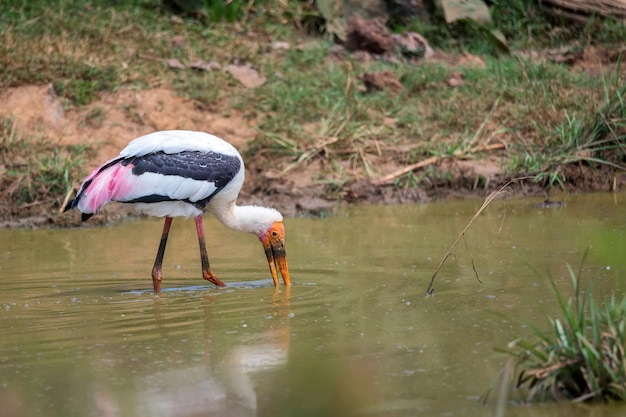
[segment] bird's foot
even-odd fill
[[[225,287],[226,285],[221,280],[220,281],[210,268],[205,270],[203,270],[203,277],[206,281],[207,280],[220,287]]]

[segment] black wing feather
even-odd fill
[[[167,154],[163,152],[159,152],[137,157],[128,158],[122,161],[122,165],[133,165],[132,171],[134,175],[141,175],[148,172],[169,176],[169,175],[178,176],[195,180],[214,182],[217,188],[222,188],[238,173],[241,168],[240,160],[236,156],[210,152],[185,151],[173,154]]]

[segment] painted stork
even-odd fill
[[[136,210],[156,217],[165,217],[165,222],[152,273],[154,292],[160,293],[162,277],[162,262],[170,228],[173,217],[194,217],[200,250],[203,278],[219,286],[225,286],[210,268],[203,229],[202,212],[206,208],[227,227],[235,230],[256,234],[263,245],[274,285],[279,286],[277,268],[285,285],[291,285],[284,243],[283,216],[276,209],[256,206],[237,206],[236,200],[244,180],[244,163],[240,154],[232,145],[218,137],[202,132],[173,130],[156,132],[134,139],[115,157],[94,170],[83,182],[75,198],[66,205],[64,212],[77,207],[82,213],[82,221],[87,220],[110,200],[134,205]]]

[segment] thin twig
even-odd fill
[[[504,90],[496,100],[495,100],[489,112],[482,122],[478,129],[474,134],[470,140],[468,144],[462,147],[464,148],[470,148],[475,143],[482,133],[487,124],[491,118],[497,107],[504,93]]]
[[[40,200],[21,205],[19,209],[23,209],[38,206],[48,204],[53,202],[57,199],[54,198],[50,198],[52,199],[42,200]]]
[[[498,228],[498,233],[501,233],[506,217],[506,209],[503,213],[502,219],[500,223],[499,230]],[[506,205],[506,201],[505,200],[504,205]]]
[[[325,147],[334,143],[340,139],[336,136],[332,136],[327,140],[317,145],[315,145],[310,149],[302,153],[296,161],[290,164],[279,173],[278,175],[279,179],[281,177],[294,168],[304,162],[310,159],[322,151]]]
[[[147,60],[164,63],[167,63],[167,59],[164,59],[152,54],[146,53],[139,53],[138,56],[141,59]]]
[[[392,173],[378,179],[372,180],[373,185],[381,185],[393,182],[396,178],[413,171],[436,163],[452,156],[446,155],[438,156],[431,157],[411,165],[405,167]],[[457,157],[468,154],[499,149],[505,148],[505,145],[501,143],[497,143],[473,149],[465,152],[457,151],[452,155]]]
[[[67,192],[61,205],[59,209],[59,213],[62,213],[64,210],[74,192],[74,191],[76,188],[76,184],[73,184]]]
[[[389,183],[396,179],[396,178],[413,171],[427,166],[436,163],[445,157],[439,156],[434,156],[421,161],[403,168],[381,178],[371,181],[375,185],[381,185]]]
[[[482,205],[462,231],[457,237],[438,265],[431,279],[428,287],[424,295],[431,295],[434,291],[433,287],[434,281],[437,275],[445,262],[458,242],[465,234],[475,220],[497,196],[501,195],[508,186],[521,180],[536,178],[533,176],[527,176],[513,179],[508,182],[499,189],[493,192],[487,197]]]
[[[473,255],[469,247],[466,238],[465,240],[465,236],[463,236],[463,241],[464,239],[465,246],[469,254],[473,271],[474,271],[477,280],[481,285],[482,283],[482,282],[480,278],[476,269],[474,260]]]

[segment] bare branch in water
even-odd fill
[[[458,242],[465,234],[475,220],[495,198],[501,195],[507,187],[522,180],[536,178],[533,176],[528,176],[526,177],[521,177],[513,179],[508,182],[499,189],[491,193],[485,200],[481,207],[477,211],[469,222],[457,237],[440,262],[435,271],[431,279],[428,287],[425,293],[426,296],[432,295],[434,291],[433,285],[436,277],[445,262]],[[479,282],[481,282],[474,266],[473,257],[472,259],[472,266]]]
[[[475,274],[476,278],[481,285],[482,283],[482,282],[479,277],[478,273],[476,269],[473,255],[471,251],[465,238],[465,234],[463,234],[463,239],[467,250],[470,256],[472,268]]]

